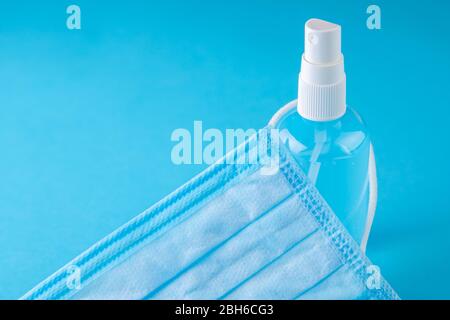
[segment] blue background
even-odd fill
[[[85,249],[201,171],[205,166],[175,166],[170,159],[172,131],[177,128],[192,128],[194,120],[202,120],[206,128],[256,128],[264,126],[278,107],[296,97],[297,79],[303,47],[303,25],[308,18],[318,17],[342,24],[348,83],[348,102],[362,114],[370,129],[376,150],[379,179],[379,206],[368,251],[369,257],[378,265],[402,298],[450,298],[450,225],[449,184],[450,48],[448,24],[450,5],[449,1],[375,1],[382,9],[382,30],[372,31],[366,28],[368,1],[86,1],[1,1],[0,9],[0,298],[17,298]],[[71,31],[66,28],[66,7],[74,2],[82,9],[82,31]]]

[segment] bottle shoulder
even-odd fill
[[[286,143],[291,151],[296,155],[311,155],[320,145],[320,155],[334,158],[347,157],[351,156],[359,150],[370,144],[370,138],[365,123],[359,114],[353,109],[348,107],[346,113],[339,119],[333,121],[321,122],[311,121],[302,117],[295,111],[285,117],[280,123],[278,127],[281,139]]]

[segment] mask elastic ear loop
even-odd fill
[[[372,144],[371,143],[370,148],[368,169],[369,187],[369,195],[368,212],[367,216],[365,229],[362,238],[360,247],[363,253],[365,253],[371,229],[375,215],[377,203],[378,189],[377,183],[376,166],[375,157]],[[295,99],[285,105],[278,110],[273,116],[269,122],[270,127],[276,128],[283,118],[289,114],[295,109],[297,108],[297,99]]]
[[[285,105],[278,110],[273,116],[269,122],[268,126],[274,127],[274,128],[278,126],[279,122],[294,109],[298,108],[297,107],[297,99],[295,99]]]
[[[371,229],[375,215],[377,205],[378,189],[377,183],[376,164],[375,157],[373,149],[373,145],[371,143],[370,148],[368,169],[369,181],[369,197],[368,212],[365,229],[362,240],[361,244],[361,248],[364,254],[365,253]]]

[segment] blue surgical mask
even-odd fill
[[[397,299],[397,295],[364,255],[318,192],[310,183],[282,144],[277,144],[276,152],[271,140],[266,146],[272,161],[260,161],[244,164],[232,164],[221,160],[112,234],[92,247],[25,295],[25,299],[315,299]],[[259,144],[253,142],[263,131],[228,155],[229,160],[250,155]],[[268,171],[267,162],[272,166]]]

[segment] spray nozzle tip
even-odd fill
[[[341,28],[339,25],[319,19],[311,19],[306,22],[305,29],[305,57],[309,62],[317,64],[330,64],[338,61],[341,57]]]

